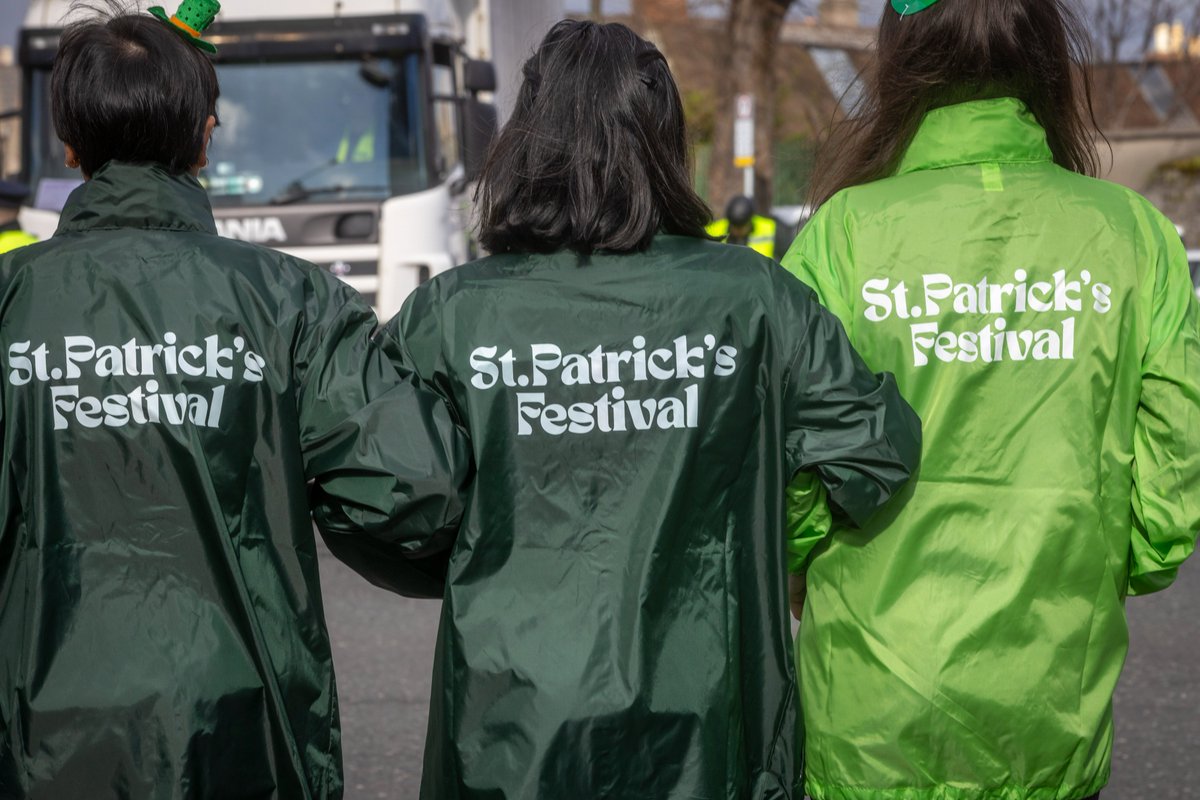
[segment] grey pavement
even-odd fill
[[[418,795],[430,689],[433,652],[436,640],[440,601],[405,599],[370,585],[334,558],[318,540],[326,617],[332,642],[342,724],[346,800],[415,800]]]
[[[1105,800],[1197,800],[1200,796],[1200,562],[1196,558],[1186,564],[1176,584],[1162,592],[1126,601],[1130,623],[1130,652],[1116,697],[1114,711],[1116,730],[1112,776],[1108,789],[1101,793]]]
[[[417,800],[432,662],[440,603],[395,597],[366,583],[335,560],[322,547],[320,567],[340,693],[347,800]],[[1161,594],[1130,599],[1131,653],[1114,703],[1117,729],[1112,780],[1102,795],[1104,800],[1200,800],[1200,563],[1190,563],[1175,586]]]

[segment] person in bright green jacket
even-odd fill
[[[752,249],[715,243],[703,233],[710,212],[691,187],[682,103],[663,54],[624,26],[565,20],[553,28],[525,67],[513,117],[497,141],[480,185],[481,241],[493,255],[441,274],[420,287],[386,328],[396,361],[444,392],[472,439],[477,476],[451,557],[438,643],[421,790],[423,800],[696,800],[801,800],[798,717],[786,596],[784,490],[795,475],[812,476],[849,519],[863,522],[904,483],[919,458],[919,423],[888,377],[869,372],[848,345],[840,324],[816,302],[810,289]]]
[[[807,792],[816,800],[1076,800],[1096,794],[1108,780],[1113,739],[1112,698],[1127,650],[1125,598],[1167,588],[1194,547],[1200,519],[1200,309],[1192,294],[1184,250],[1172,225],[1135,192],[1099,180],[1086,99],[1075,90],[1071,43],[1082,30],[1063,1],[1042,0],[917,2],[894,1],[884,12],[864,106],[848,123],[816,184],[820,208],[783,260],[783,266],[813,286],[872,368],[891,370],[925,423],[925,453],[918,479],[865,530],[825,532],[807,516],[793,545],[793,566],[808,582],[797,651],[806,731]]]

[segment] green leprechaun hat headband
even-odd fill
[[[915,14],[924,10],[937,3],[940,0],[891,0],[891,4],[894,10],[902,16]]]
[[[217,52],[216,47],[201,37],[214,20],[220,9],[220,3],[215,0],[183,0],[175,14],[169,17],[161,6],[149,7],[149,12],[171,26],[189,42],[200,49],[213,54]]]

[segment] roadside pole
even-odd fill
[[[743,194],[752,200],[754,196],[754,168],[755,164],[754,141],[755,137],[754,122],[754,94],[738,94],[736,100],[736,110],[734,136],[734,167],[743,169]]]

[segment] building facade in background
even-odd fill
[[[1095,65],[1092,73],[1097,120],[1108,141],[1099,143],[1106,177],[1147,195],[1183,227],[1192,246],[1200,246],[1200,36],[1180,23],[1162,23],[1150,28],[1150,49],[1142,58]],[[860,94],[859,74],[869,60],[875,29],[863,24],[860,0],[820,0],[812,17],[791,16],[783,27],[776,65],[777,79],[774,174],[776,206],[803,203],[817,143],[835,119],[852,109]],[[657,44],[668,58],[683,93],[697,155],[700,191],[706,195],[707,149],[712,140],[716,97],[723,63],[720,55],[728,32],[721,0],[632,0],[627,12],[604,17],[626,23]],[[714,208],[721,209],[727,198],[705,197]],[[598,3],[601,12],[611,3]]]
[[[1200,37],[1189,35],[1182,23],[1162,23],[1154,27],[1151,48],[1142,60],[1098,65],[1092,75],[1098,121],[1112,149],[1111,167],[1105,176],[1145,195],[1181,228],[1190,247],[1200,246]],[[1102,157],[1109,155],[1104,143],[1100,144]]]

